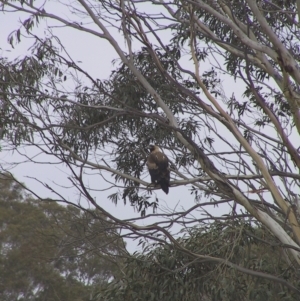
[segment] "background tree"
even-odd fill
[[[267,278],[265,274],[274,275],[281,275],[281,281],[287,281],[296,286],[299,279],[299,273],[286,263],[280,249],[276,248],[277,242],[275,238],[266,245],[264,237],[268,234],[264,229],[253,227],[253,225],[235,221],[231,222],[222,222],[216,221],[209,227],[204,223],[197,227],[189,230],[176,242],[185,248],[185,253],[168,245],[157,245],[146,254],[137,254],[126,261],[123,278],[114,280],[96,294],[93,300],[204,300],[258,300],[298,300],[299,296],[297,291],[290,291],[286,286],[279,282],[274,282],[275,278]],[[252,275],[247,275],[225,265],[218,265],[205,259],[190,261],[193,253],[202,253],[222,258],[226,257],[236,265],[242,266],[261,271]]]
[[[122,241],[114,231],[109,222],[104,222],[104,218],[98,219],[98,213],[92,210],[83,212],[73,206],[64,207],[54,202],[38,202],[27,195],[21,185],[16,184],[10,174],[2,174],[0,180],[1,193],[0,200],[0,269],[1,273],[0,292],[1,300],[88,300],[95,289],[100,287],[113,277],[118,277],[120,269],[118,265],[122,264],[121,258],[127,254]]]
[[[184,253],[186,246],[177,242],[173,235],[176,227],[190,227],[199,222],[200,208],[207,214],[207,223],[217,218],[206,210],[206,206],[228,203],[228,213],[223,220],[243,219],[249,225],[256,224],[270,234],[263,239],[269,242],[278,239],[277,252],[284,252],[287,263],[296,271],[300,263],[299,190],[299,87],[300,79],[299,64],[299,8],[296,1],[213,1],[133,2],[88,1],[80,0],[57,9],[59,4],[46,1],[40,8],[37,3],[1,1],[4,13],[25,13],[27,17],[19,28],[8,37],[12,45],[26,35],[35,39],[31,55],[15,61],[2,59],[1,72],[1,122],[4,150],[13,150],[30,144],[56,163],[68,166],[70,183],[80,191],[81,200],[85,200],[105,217],[110,219],[128,237],[138,237],[170,245]],[[80,31],[108,42],[116,52],[119,60],[109,79],[102,81],[93,76],[73,59],[62,41],[50,29],[46,36],[35,34],[35,26],[48,26],[42,20],[53,21],[53,27],[65,26],[72,32]],[[172,161],[171,172],[172,186],[187,185],[185,189],[195,197],[196,205],[190,208],[157,213],[158,222],[153,223],[146,211],[149,206],[156,208],[158,199],[151,194],[154,189],[145,178],[146,171],[144,165],[147,154],[145,148],[152,141],[163,147]],[[121,199],[128,201],[142,212],[142,217],[134,220],[122,219],[107,211],[95,199],[101,179],[108,184],[100,189],[112,189],[110,199],[116,203]],[[233,260],[222,254],[218,257],[199,251],[190,255],[190,261],[205,260],[230,267],[251,275],[261,267],[255,266],[233,265]],[[117,39],[116,31],[122,32],[122,40]],[[66,197],[59,195],[60,202],[68,202]],[[30,160],[35,163],[37,158],[31,155]],[[91,174],[97,180],[91,184]],[[54,188],[45,183],[54,193]]]

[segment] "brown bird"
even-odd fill
[[[168,195],[170,183],[170,172],[168,166],[169,166],[169,162],[168,157],[161,152],[158,146],[154,145],[150,145],[150,149],[151,153],[148,157],[147,162],[148,169],[151,177],[151,182],[156,185],[160,185],[162,190]]]

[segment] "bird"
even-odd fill
[[[169,167],[169,160],[167,156],[161,152],[160,148],[156,145],[149,145],[150,153],[147,160],[147,165],[151,178],[151,182],[155,185],[160,185],[162,190],[167,194],[168,194],[170,185],[170,171],[168,167]]]

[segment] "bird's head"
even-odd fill
[[[149,149],[151,153],[152,152],[160,149],[158,147],[157,145],[149,145]]]

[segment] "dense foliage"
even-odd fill
[[[198,227],[191,230],[177,242],[186,250],[175,249],[170,245],[157,246],[145,255],[137,254],[126,261],[125,275],[120,279],[116,279],[108,284],[107,288],[102,290],[95,296],[95,300],[179,300],[226,300],[234,301],[255,300],[259,301],[276,300],[298,300],[299,296],[297,291],[291,291],[280,283],[276,282],[271,277],[267,280],[267,275],[280,275],[282,282],[287,281],[299,288],[299,273],[286,263],[283,252],[276,250],[277,240],[265,241],[267,233],[262,229],[245,224],[216,222],[209,227]],[[192,254],[207,254],[215,257],[226,258],[236,265],[248,267],[261,273],[260,277],[254,274],[250,275],[242,273],[233,267],[229,267],[223,264],[214,263],[207,258],[199,257],[191,261]]]
[[[15,183],[8,174],[2,174],[0,180],[1,195],[0,200],[0,270],[1,275],[0,290],[0,299],[4,301],[21,300],[32,300],[36,301],[43,300],[88,300],[96,287],[98,288],[112,277],[119,274],[118,265],[122,263],[121,254],[126,254],[122,240],[117,237],[113,230],[109,231],[110,224],[100,219],[95,211],[83,212],[72,206],[64,207],[53,201],[48,201],[41,202],[33,199],[27,195],[21,185]],[[119,256],[117,261],[115,256]]]

